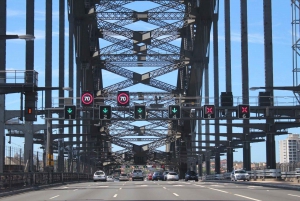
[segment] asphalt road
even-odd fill
[[[251,182],[247,185],[243,185],[238,182],[234,183],[202,182],[198,182],[188,181],[190,182],[178,181],[173,182],[167,181],[130,181],[126,182],[92,182],[72,184],[22,193],[0,198],[0,200],[7,201],[40,201],[45,200],[50,201],[77,201],[100,200],[182,200],[228,200],[271,201],[300,201],[300,191],[292,190],[287,190],[275,188],[259,186],[251,186]]]

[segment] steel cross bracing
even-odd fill
[[[189,69],[191,57],[182,54],[182,50],[192,51],[191,46],[185,44],[183,49],[170,43],[182,37],[182,33],[194,22],[195,18],[186,6],[183,1],[175,0],[162,1],[162,0],[152,1],[161,6],[141,12],[140,13],[123,6],[134,1],[108,1],[99,1],[99,5],[96,5],[94,14],[97,20],[100,38],[113,44],[100,49],[93,54],[93,58],[92,65],[121,76],[128,79],[101,89],[100,90],[99,96],[106,98],[111,94],[139,83],[145,84],[161,90],[169,92],[170,96],[166,99],[163,98],[159,99],[143,100],[143,104],[148,106],[152,104],[161,104],[165,107],[176,102],[172,98],[174,92],[177,93],[177,87],[167,83],[160,81],[155,78],[173,71],[183,69]],[[133,117],[133,110],[113,110],[113,119],[108,123],[106,131],[111,137],[113,143],[125,148],[125,150],[132,153],[132,148],[133,144],[127,142],[119,137],[140,135],[147,136],[155,136],[160,138],[149,144],[149,152],[154,152],[155,149],[163,145],[167,142],[174,142],[176,132],[172,128],[172,121],[150,121],[154,124],[136,128],[128,124],[134,121],[128,119],[126,123],[114,120],[125,116],[128,117]],[[123,27],[137,21],[143,21],[160,27],[150,31],[133,31]],[[143,74],[133,72],[123,67],[135,67],[137,66],[160,66],[160,68]],[[153,118],[168,118],[168,111],[164,110],[152,110],[148,112],[148,117]],[[107,99],[103,102],[109,105],[116,106],[116,99]],[[173,134],[167,136],[166,130],[153,129],[159,127],[167,127]],[[164,20],[174,20],[171,24]],[[122,132],[115,128],[124,128]],[[164,51],[166,54],[160,54],[159,51]],[[121,151],[116,153],[117,155],[125,152]],[[129,105],[134,107],[134,102]],[[113,23],[105,20],[115,21]]]

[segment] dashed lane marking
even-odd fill
[[[182,185],[172,185],[175,186],[184,186]]]
[[[197,186],[205,188],[205,186],[199,185],[194,185]]]
[[[116,194],[112,197],[117,197],[117,194]]]
[[[48,199],[53,199],[59,197],[59,195],[55,195],[57,196],[54,196]]]
[[[176,196],[180,196],[178,194],[174,193],[172,193]]]
[[[221,192],[225,193],[229,193],[227,191],[219,190],[220,189],[209,188],[209,189]]]
[[[288,193],[289,196],[300,197],[299,195],[289,194]]]
[[[236,196],[248,199],[256,201],[262,201],[254,198],[253,198],[241,195],[237,194],[233,194]]]
[[[123,188],[118,188],[121,190]]]

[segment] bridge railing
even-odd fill
[[[72,182],[87,181],[93,178],[91,174],[77,173],[60,173],[54,172],[56,173],[44,172],[36,172],[34,173],[4,173],[0,174],[0,192],[14,189],[18,189],[31,186],[37,186],[51,184],[68,182]]]
[[[268,179],[281,179],[287,181],[291,181],[300,183],[300,168],[296,168],[296,170],[295,171],[285,172],[281,172],[281,170],[279,169],[269,169],[259,170],[247,171],[250,176],[250,179],[255,180],[259,179],[263,180]],[[202,180],[228,180],[232,179],[230,177],[231,173],[230,172],[228,173],[218,174],[214,174],[202,176]]]

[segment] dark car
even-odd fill
[[[163,181],[166,181],[166,175],[170,172],[168,171],[164,171],[163,174]]]
[[[185,181],[192,180],[198,181],[198,176],[196,172],[192,171],[188,171],[185,175]]]
[[[158,181],[159,180],[163,180],[164,178],[162,172],[154,172],[152,176],[152,181],[157,180]]]

